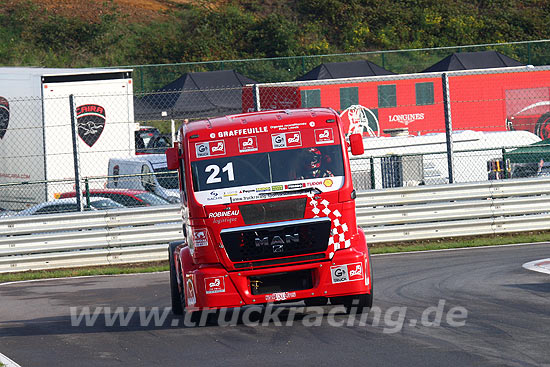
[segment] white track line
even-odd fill
[[[0,363],[1,363],[6,367],[20,367],[20,365],[19,365],[1,353],[0,354]]]
[[[379,256],[394,256],[410,254],[419,254],[436,252],[457,251],[477,250],[482,249],[492,248],[513,247],[527,246],[542,245],[546,245],[550,244],[550,242],[536,242],[534,243],[522,243],[518,244],[496,245],[469,247],[454,248],[444,249],[428,250],[414,251],[400,252],[390,253],[376,254],[370,255],[374,257]]]
[[[523,264],[522,267],[528,270],[539,272],[543,273],[550,274],[550,258],[545,259],[537,260]]]

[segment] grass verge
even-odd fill
[[[379,254],[418,251],[437,250],[446,249],[490,246],[512,244],[527,243],[550,242],[550,231],[539,231],[537,232],[528,232],[486,236],[479,236],[455,238],[448,238],[429,240],[395,243],[373,244],[369,246],[371,254]]]
[[[76,268],[57,269],[11,273],[0,274],[0,283],[27,280],[73,277],[82,276],[113,275],[139,273],[147,273],[165,271],[169,270],[168,261],[161,261],[163,262],[158,262],[131,264],[124,264]]]
[[[370,245],[370,251],[371,255],[412,251],[419,251],[460,248],[490,246],[510,244],[525,243],[550,242],[550,231],[543,231],[490,236],[481,236],[461,238],[452,238],[420,241],[416,241],[393,243],[374,244]],[[82,276],[111,275],[139,273],[147,273],[165,271],[169,270],[168,260],[159,262],[132,264],[123,264],[107,266],[99,266],[80,268],[58,269],[0,274],[0,283],[27,280],[71,277]]]

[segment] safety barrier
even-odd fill
[[[446,185],[406,187],[359,192],[356,200],[358,225],[364,228],[369,243],[377,243],[517,232],[550,229],[550,178],[505,180]],[[183,238],[180,208],[176,205],[155,207],[39,216],[15,217],[0,219],[0,272],[12,272],[55,268],[165,260],[167,256],[167,242]]]

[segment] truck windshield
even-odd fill
[[[341,147],[340,145],[330,145],[306,148],[276,151],[195,161],[191,163],[194,192],[243,186],[312,179],[326,177],[333,177],[344,176],[344,168]]]

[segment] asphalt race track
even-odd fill
[[[258,366],[481,366],[550,366],[550,276],[521,268],[524,262],[550,257],[550,243],[533,245],[381,256],[373,257],[375,296],[375,306],[361,324],[360,316],[349,317],[329,306],[290,311],[290,305],[277,305],[269,312],[280,312],[277,321],[268,320],[262,325],[265,315],[252,308],[247,319],[243,310],[226,313],[227,320],[234,315],[242,316],[237,326],[221,326],[212,321],[204,327],[185,327],[185,319],[165,313],[169,304],[168,273],[54,280],[0,285],[0,352],[22,366]],[[96,311],[96,319],[87,326],[82,312],[88,306],[91,315]],[[160,321],[147,320],[154,310],[159,312]],[[123,319],[112,319],[118,307]]]

